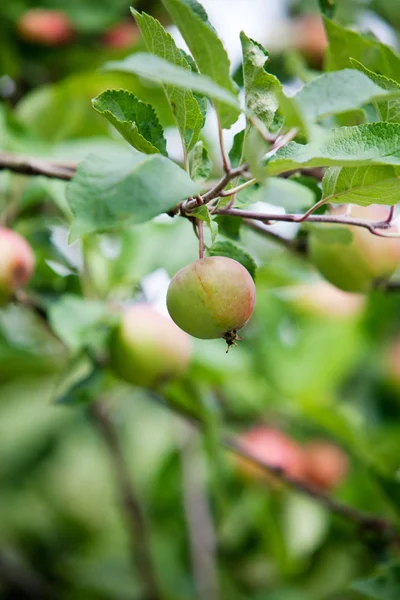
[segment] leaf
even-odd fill
[[[93,108],[105,117],[134,148],[147,154],[160,153],[167,156],[166,145],[166,141],[164,137],[162,128],[152,106],[142,102],[130,92],[123,90],[107,90],[96,97],[92,101]]]
[[[259,131],[255,127],[249,126],[245,134],[244,143],[243,154],[249,165],[252,175],[261,183],[265,180],[267,175],[264,166],[265,162],[264,157],[269,147],[268,143],[264,139]]]
[[[105,374],[103,370],[94,366],[88,374],[77,381],[63,386],[65,388],[61,391],[56,391],[54,401],[55,404],[66,405],[71,405],[86,404],[99,397],[105,380]]]
[[[166,60],[152,54],[146,53],[136,53],[120,61],[112,61],[105,64],[103,68],[110,71],[117,71],[133,73],[142,77],[159,85],[165,84],[187,89],[201,93],[223,105],[228,107],[232,114],[239,114],[240,110],[240,104],[238,98],[233,94],[216,83],[211,79],[205,75],[200,75],[181,67],[172,64]]]
[[[400,92],[400,83],[383,75],[378,74],[366,68],[359,62],[354,59],[350,59],[353,66],[365,74],[375,83],[382,88],[389,91],[396,91]],[[387,101],[379,102],[375,104],[378,113],[382,121],[393,122],[400,123],[400,99],[390,100],[388,99]]]
[[[103,341],[104,333],[108,333],[107,329],[115,320],[114,315],[110,314],[109,308],[106,304],[99,301],[88,300],[76,295],[68,294],[64,294],[61,299],[50,306],[49,313],[49,317],[50,325],[57,335],[72,352],[76,352],[84,348],[95,345]]]
[[[256,262],[250,254],[238,246],[229,241],[221,241],[214,244],[212,248],[208,249],[208,254],[211,256],[223,256],[234,259],[245,267],[249,272],[254,281],[255,280],[257,268]]]
[[[219,233],[230,239],[234,241],[240,241],[240,228],[243,220],[237,217],[225,216],[219,216],[215,218],[218,225],[218,229]]]
[[[327,17],[332,18],[333,18],[334,14],[336,10],[336,0],[319,0],[319,5],[321,13]]]
[[[368,76],[354,69],[344,69],[344,70],[327,73],[317,77],[307,84],[296,94],[295,98],[306,118],[311,121],[322,119],[332,115],[352,110],[366,104],[387,98],[400,97],[400,84],[398,90],[387,90],[371,80]]]
[[[328,202],[333,203],[356,204],[362,206],[367,206],[374,204],[395,205],[399,202],[400,192],[400,167],[386,166],[365,166],[356,168],[346,167],[333,167],[328,169],[325,173],[322,182],[322,187],[323,197]]]
[[[229,152],[229,157],[232,168],[235,168],[239,166],[242,157],[243,145],[245,134],[245,129],[243,129],[234,136],[233,140],[233,144]]]
[[[244,90],[246,106],[259,118],[266,128],[270,128],[279,105],[276,93],[277,83],[276,77],[266,72],[264,68],[268,58],[268,54],[261,45],[247,37],[243,31],[240,34],[243,57],[243,68]]]
[[[315,194],[311,189],[290,179],[270,177],[264,186],[260,186],[254,193],[251,198],[251,202],[264,202],[273,205],[282,207],[288,212],[299,212],[309,208],[316,202]]]
[[[213,246],[215,242],[216,237],[218,233],[218,225],[214,218],[212,219],[207,205],[203,205],[193,210],[191,214],[197,218],[201,220],[206,222],[209,228],[211,236],[211,246]]]
[[[339,128],[327,133],[319,139],[305,145],[292,142],[278,152],[272,157],[267,165],[267,171],[270,175],[277,174],[302,167],[316,166],[320,167],[331,166],[354,166],[388,164],[400,165],[400,124],[382,123],[365,124],[358,126]]]
[[[353,582],[350,587],[354,590],[363,594],[368,598],[371,598],[377,600],[398,600],[400,597],[400,565],[396,563],[385,567],[381,570],[380,574],[375,577],[369,579]]]
[[[193,149],[189,155],[190,175],[193,180],[201,182],[207,180],[211,172],[212,164],[208,156],[207,150],[204,146],[203,142],[200,139],[195,145]]]
[[[324,23],[329,44],[326,55],[326,60],[325,69],[331,71],[351,67],[351,58],[355,59],[372,71],[376,72],[391,78],[396,81],[400,82],[400,56],[390,47],[370,37],[366,37],[355,31],[349,30],[336,22],[324,17]]]
[[[98,155],[89,155],[78,167],[76,174],[67,187],[67,197],[74,216],[71,236],[73,240],[85,234],[119,229],[147,221],[162,213],[170,210],[186,197],[198,195],[201,190],[200,185],[191,180],[183,170],[169,159],[159,154],[148,155],[136,152]]]
[[[164,89],[165,93],[174,115],[186,149],[191,149],[197,141],[201,130],[204,124],[204,116],[202,113],[198,102],[190,90],[168,85],[164,85]],[[191,67],[181,51],[177,47],[171,35],[167,33],[159,21],[144,13],[131,9],[133,15],[139,27],[148,50],[153,54],[169,61],[170,63],[190,71]]]
[[[226,89],[230,95],[236,97],[238,93],[237,89],[230,76],[230,61],[221,41],[212,27],[202,6],[194,0],[187,1],[181,0],[161,0],[180,31],[192,54],[201,73],[208,76],[221,87]],[[239,112],[232,104],[228,104],[222,100],[214,97],[216,110],[223,128],[229,128],[238,118]]]

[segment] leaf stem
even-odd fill
[[[225,149],[224,139],[223,136],[223,130],[220,123],[220,121],[218,118],[218,133],[219,143],[222,161],[223,167],[225,173],[228,174],[232,171],[231,170],[229,159]]]

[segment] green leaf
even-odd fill
[[[238,95],[237,89],[230,76],[230,61],[221,41],[209,23],[204,9],[194,0],[187,1],[181,0],[161,0],[180,31],[194,58],[201,73],[208,76],[221,87],[226,89],[233,97]],[[227,104],[223,99],[214,98],[216,110],[223,128],[229,128],[238,119],[239,111],[231,104]]]
[[[240,163],[242,157],[243,145],[245,134],[245,129],[244,129],[234,135],[233,144],[229,152],[229,157],[232,168],[236,168]]]
[[[98,155],[89,155],[78,167],[76,174],[67,187],[67,198],[74,216],[71,236],[73,240],[90,233],[115,230],[147,221],[162,213],[170,210],[186,197],[199,195],[201,189],[200,185],[194,182],[182,169],[169,159],[159,154],[148,155],[136,152]]]
[[[240,232],[242,221],[243,220],[237,217],[223,216],[216,217],[216,222],[218,223],[219,233],[224,236],[234,241],[240,241]]]
[[[201,130],[204,124],[204,117],[202,113],[198,102],[190,90],[179,87],[168,85],[164,85],[164,90],[169,103],[176,120],[183,142],[188,150],[192,148],[197,141]],[[177,47],[171,35],[167,33],[159,21],[144,13],[131,9],[137,23],[139,27],[149,52],[164,59],[177,66],[190,71],[191,67],[181,51]]]
[[[136,53],[120,61],[113,61],[109,62],[104,65],[105,70],[133,73],[142,77],[159,85],[165,84],[195,91],[205,95],[214,100],[220,105],[227,106],[231,112],[238,115],[240,111],[240,104],[238,98],[233,94],[216,83],[211,79],[205,75],[196,74],[190,70],[174,65],[166,60],[152,54],[146,53]]]
[[[214,244],[214,246],[210,249],[208,249],[208,254],[211,256],[223,256],[231,258],[242,264],[249,272],[254,281],[256,276],[257,266],[255,261],[251,255],[247,252],[238,246],[229,241],[221,241]]]
[[[322,181],[322,187],[323,197],[327,202],[334,203],[356,204],[362,206],[366,206],[373,204],[395,205],[399,202],[400,194],[400,167],[386,166],[366,166],[354,168],[348,167],[334,167],[330,168],[326,171]]]
[[[267,172],[272,175],[295,169],[300,167],[350,166],[375,165],[384,164],[400,165],[400,125],[382,122],[350,127],[344,127],[328,132],[317,140],[305,145],[292,142],[278,152],[272,157],[267,165]]]
[[[266,128],[270,128],[279,105],[276,93],[277,81],[276,77],[266,72],[264,67],[268,59],[268,54],[261,45],[247,37],[243,31],[240,34],[243,57],[243,68],[244,90],[246,105],[262,122]]]
[[[381,570],[380,574],[375,577],[369,579],[357,581],[351,584],[350,588],[363,594],[368,598],[371,598],[377,600],[398,600],[400,597],[400,565],[396,563],[385,567]]]
[[[191,214],[197,218],[207,223],[211,236],[211,246],[213,246],[215,242],[216,237],[218,233],[218,225],[214,218],[212,220],[209,209],[207,205],[203,205],[193,210]]]
[[[114,318],[110,311],[108,306],[100,301],[88,300],[81,297],[69,294],[64,294],[61,299],[50,306],[49,313],[49,317],[50,325],[57,335],[72,352],[76,352],[84,348],[95,346],[104,340],[104,335],[108,333],[108,327],[113,323]]]
[[[319,5],[321,13],[327,17],[332,18],[333,18],[334,14],[336,10],[336,0],[319,0]]]
[[[99,397],[103,388],[105,377],[104,370],[94,366],[89,373],[77,381],[66,387],[64,383],[64,390],[56,391],[54,400],[55,404],[66,405],[71,405],[86,404]]]
[[[353,66],[369,77],[372,81],[383,89],[390,91],[396,91],[400,93],[400,83],[383,75],[374,72],[368,69],[359,62],[354,59],[350,59]],[[400,123],[400,99],[396,99],[392,100],[388,99],[387,101],[375,103],[376,109],[382,121],[393,122]]]
[[[207,180],[211,172],[212,164],[208,156],[207,150],[204,146],[203,142],[200,139],[195,145],[193,149],[189,155],[190,175],[193,180],[201,182]]]
[[[309,208],[316,202],[315,194],[310,188],[300,184],[290,179],[270,177],[264,186],[260,186],[251,197],[251,202],[264,202],[273,205],[282,207],[288,212],[299,212]]]
[[[147,154],[160,153],[167,156],[166,145],[166,141],[164,137],[162,128],[152,106],[142,102],[130,92],[123,90],[107,90],[96,97],[92,101],[93,108],[108,119],[108,120],[132,146],[138,150]]]
[[[354,69],[344,69],[344,70],[327,73],[317,77],[307,84],[296,94],[295,98],[306,118],[311,121],[325,118],[334,114],[341,113],[352,110],[366,104],[390,98],[400,97],[400,88],[391,90],[385,89],[373,81],[366,75]]]
[[[324,23],[329,44],[326,56],[326,70],[332,71],[341,69],[351,67],[351,58],[355,59],[371,70],[391,78],[396,81],[400,82],[400,56],[390,47],[370,37],[366,37],[355,31],[348,29],[337,23],[327,18],[324,18]]]
[[[269,147],[268,143],[264,139],[259,131],[255,127],[249,126],[246,131],[244,142],[243,154],[249,165],[252,174],[258,181],[263,182],[266,178],[267,175],[264,167],[265,163],[264,157]]]

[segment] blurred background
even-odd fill
[[[215,445],[215,429],[222,426],[241,437],[249,449],[263,460],[272,457],[294,476],[300,460],[321,461],[309,481],[357,508],[392,517],[398,491],[397,472],[400,466],[400,296],[375,292],[366,298],[345,294],[326,284],[304,260],[246,230],[239,240],[257,259],[257,307],[240,345],[226,356],[223,341],[195,341],[194,361],[186,381],[169,389],[169,399],[209,422],[205,436],[170,410],[161,398],[145,390],[112,382],[106,401],[143,509],[155,572],[166,600],[358,600],[366,597],[350,588],[353,580],[366,578],[388,557],[377,540],[331,514],[319,504],[286,489]],[[94,333],[80,326],[81,306],[72,300],[82,293],[82,246],[66,243],[70,213],[65,198],[65,182],[40,177],[30,178],[1,171],[0,176],[0,219],[24,236],[33,247],[37,266],[29,291],[50,307],[52,330],[39,312],[15,303],[0,310],[0,599],[149,600],[142,590],[143,571],[130,560],[130,542],[115,480],[115,468],[81,394],[62,394],[59,383],[70,366],[73,343]],[[92,108],[90,100],[106,88],[126,88],[154,106],[167,135],[169,155],[181,159],[173,119],[161,90],[131,75],[100,72],[103,62],[145,49],[125,0],[83,0],[57,1],[3,0],[0,5],[0,150],[61,161],[78,161],[89,153],[125,145]],[[325,39],[316,1],[309,0],[203,0],[203,4],[228,49],[236,82],[241,84],[240,29],[270,50],[270,69],[293,91],[323,67]],[[124,302],[139,295],[164,310],[165,289],[172,274],[197,257],[197,241],[188,221],[163,217],[116,235],[95,236],[86,243],[85,252],[98,296]],[[399,49],[400,3],[389,0],[338,0],[337,20],[368,32]],[[215,122],[211,113],[204,134],[218,176],[219,159],[215,141]],[[168,18],[158,0],[133,3],[169,26]],[[242,126],[239,122],[227,136],[227,144]],[[169,31],[181,43],[175,27]]]

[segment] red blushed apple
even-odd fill
[[[291,27],[292,31],[291,45],[305,56],[311,65],[315,67],[321,67],[322,65],[327,45],[326,35],[322,20],[320,16],[316,14],[311,14],[299,17],[294,20]]]
[[[70,41],[73,37],[73,26],[63,11],[34,8],[22,15],[17,25],[21,38],[28,42],[46,46],[55,46],[64,44]]]
[[[33,274],[35,261],[33,252],[26,240],[17,233],[4,227],[0,227],[0,305],[4,305],[8,301],[15,291],[27,283]]]
[[[396,338],[391,344],[387,350],[384,361],[385,362],[384,369],[386,373],[389,382],[391,386],[400,390],[400,338]]]
[[[309,484],[325,491],[330,491],[343,481],[347,474],[349,467],[349,461],[344,451],[337,446],[325,440],[316,440],[311,442],[304,448],[305,458],[306,479]]]
[[[250,318],[255,304],[255,285],[248,271],[239,262],[226,257],[216,256],[198,260],[186,266],[176,273],[170,284],[167,295],[167,307],[172,318],[177,325],[192,336],[202,339],[224,338],[229,345],[233,344],[238,337],[236,332],[245,325]]]
[[[311,261],[328,281],[343,291],[362,293],[368,292],[378,285],[388,280],[400,265],[400,238],[385,238],[374,235],[365,228],[343,225],[325,225],[318,226],[319,231],[317,236],[316,229],[312,230],[309,237],[309,252]],[[347,207],[336,208],[331,210],[332,215],[347,215],[354,218],[374,222],[387,220],[389,208],[381,205],[372,205],[368,207],[363,207],[352,205],[346,214]],[[347,229],[352,232],[352,241],[347,244],[331,241],[327,243],[322,238],[324,227],[328,232],[331,227]],[[398,225],[392,225],[387,231],[394,233],[399,233]]]
[[[251,428],[240,436],[240,445],[245,451],[256,459],[267,465],[280,468],[287,476],[298,481],[304,480],[305,472],[305,468],[303,451],[300,445],[295,441],[280,431],[272,427],[260,426]],[[252,463],[243,456],[238,459],[239,469],[245,474],[255,478],[270,482],[276,482],[275,478],[260,467]]]
[[[326,282],[320,282],[316,283],[297,286],[293,291],[293,300],[302,312],[308,313],[314,316],[338,319],[343,320],[356,318],[363,312],[366,300],[364,295],[352,293],[344,292],[340,290],[336,287]]]
[[[106,31],[102,37],[103,44],[106,48],[113,49],[121,49],[119,50],[127,49],[134,45],[138,37],[138,29],[136,25],[130,22],[122,22],[115,25]]]
[[[192,347],[190,337],[177,327],[172,320],[162,315],[149,305],[143,304],[137,304],[125,311],[122,315],[120,323],[113,336],[110,348],[110,362],[113,369],[118,376],[131,384],[149,388],[154,388],[163,383],[182,376],[188,368],[191,359]]]

